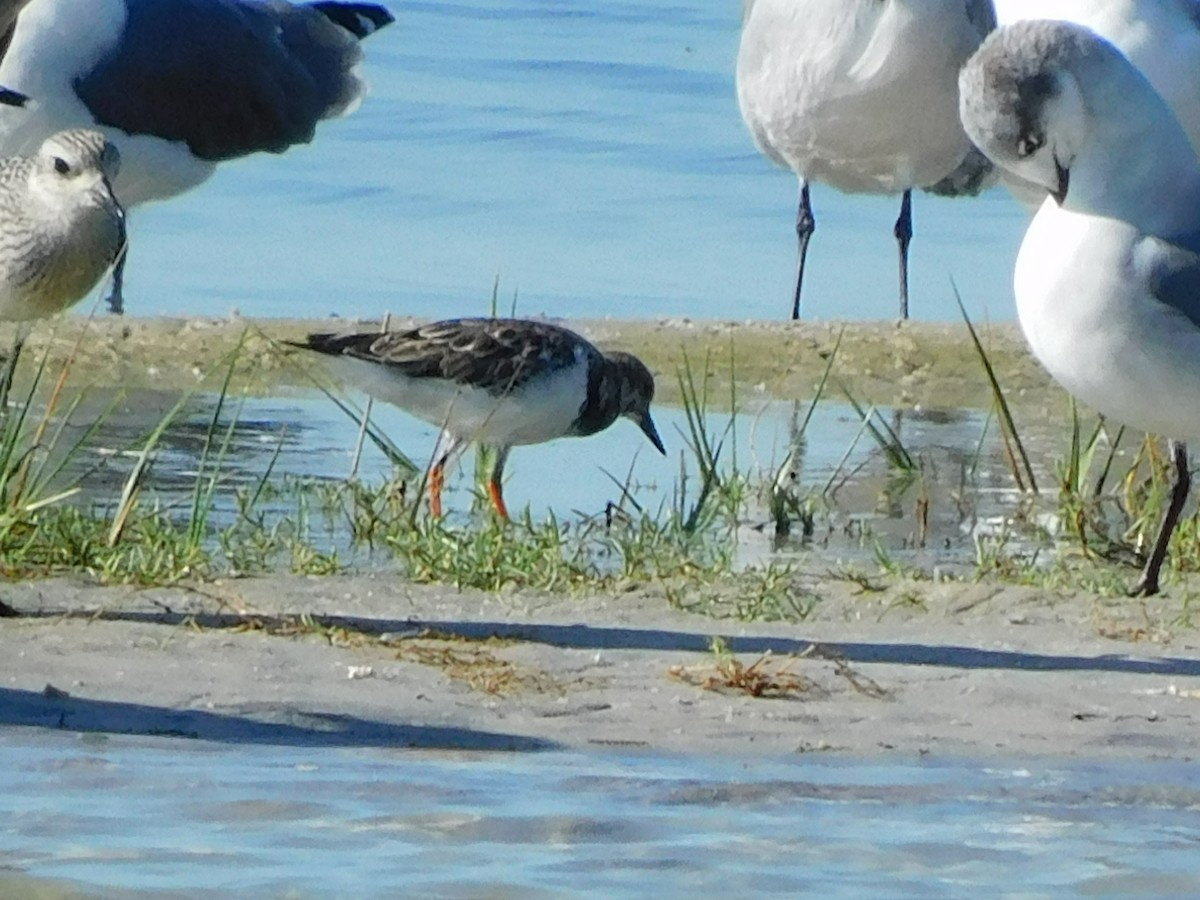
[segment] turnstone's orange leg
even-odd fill
[[[441,497],[445,476],[443,461],[439,461],[430,471],[429,479],[430,506],[432,517],[441,519],[443,513]]]
[[[499,446],[497,450],[495,464],[488,482],[488,494],[499,516],[507,521],[510,517],[502,496],[502,477],[505,464],[511,448],[506,446]]]
[[[502,496],[502,491],[500,483],[493,477],[488,483],[488,491],[489,497],[498,514],[502,519],[506,520],[510,519],[505,503]]]

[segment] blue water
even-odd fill
[[[740,119],[732,83],[741,13],[736,0],[646,0],[586,5],[550,0],[476,0],[416,2],[392,3],[398,22],[368,40],[365,72],[374,89],[356,114],[324,125],[314,143],[279,157],[263,155],[223,166],[211,181],[182,198],[135,210],[127,296],[131,314],[222,315],[235,308],[249,316],[377,316],[385,312],[438,317],[485,312],[497,276],[504,310],[516,295],[518,312],[577,318],[671,316],[772,319],[788,314],[795,258],[796,179],[758,155]],[[998,190],[978,200],[948,201],[920,195],[915,202],[911,285],[914,318],[957,320],[950,279],[956,280],[973,315],[1012,319],[1011,268],[1027,217]],[[811,248],[805,300],[808,318],[890,318],[896,315],[896,254],[892,231],[898,198],[848,197],[818,186],[812,196],[819,227]]]
[[[0,895],[18,896],[50,878],[63,889],[126,896],[359,897],[728,896],[959,897],[976,890],[1022,897],[1195,895],[1200,889],[1200,795],[1195,764],[987,764],[906,760],[862,762],[815,757],[772,760],[550,752],[521,754],[246,746],[171,739],[88,736],[16,728],[0,732],[0,760],[8,777],[0,799]]]
[[[877,545],[910,564],[948,566],[974,561],[977,535],[1002,530],[1024,498],[1015,490],[1000,432],[984,413],[971,410],[881,411],[876,421],[890,424],[922,471],[906,480],[865,430],[859,413],[843,403],[821,402],[812,413],[796,472],[795,495],[812,498],[818,513],[818,541],[774,543],[767,491],[793,445],[793,430],[807,407],[775,401],[749,404],[736,416],[712,411],[707,421],[712,446],[720,445],[721,472],[748,476],[757,491],[748,498],[736,539],[742,564],[762,564],[781,553],[813,552],[824,560],[853,558],[873,562]],[[661,517],[696,502],[700,481],[684,411],[661,406],[654,415],[670,455],[660,456],[632,423],[622,419],[599,435],[516,448],[506,468],[505,494],[510,509],[518,516],[527,508],[536,523],[553,515],[561,522],[602,519],[610,502]],[[217,528],[230,524],[239,513],[234,491],[253,492],[269,471],[272,484],[327,479],[341,483],[352,474],[359,427],[329,399],[315,391],[229,402],[223,411],[221,431],[233,422],[210,520]],[[115,505],[146,437],[176,399],[172,394],[136,393],[107,419],[69,470],[71,479],[86,471],[82,500],[110,511]],[[149,491],[155,500],[187,518],[217,397],[201,394],[159,440]],[[387,404],[376,404],[371,419],[420,468],[428,466],[438,430]],[[468,522],[475,497],[473,455],[469,453],[447,481],[446,509],[456,523]],[[1042,480],[1049,485],[1063,431],[1037,422],[1021,428]],[[313,510],[313,536],[323,548],[329,539],[348,562],[389,566],[389,557],[355,557],[345,517],[324,521]],[[356,473],[369,484],[381,484],[393,473],[389,459],[368,440]],[[294,494],[260,503],[256,511],[296,520],[298,508]],[[912,546],[918,500],[928,503],[929,550]],[[75,415],[62,444],[69,446],[96,417],[90,406]],[[210,450],[205,472],[212,472],[217,452]],[[631,501],[622,501],[623,484],[628,484]]]

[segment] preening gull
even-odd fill
[[[903,195],[894,231],[899,247],[900,317],[908,317],[908,247],[911,236],[911,189],[938,187],[939,192],[978,192],[987,170],[986,160],[975,153],[959,122],[957,78],[961,66],[996,24],[991,0],[744,0],[742,33],[737,64],[737,92],[742,115],[759,149],[775,163],[793,170],[800,178],[800,201],[796,226],[800,249],[791,317],[798,319],[807,247],[815,226],[809,194],[810,182],[823,182],[842,191]]]
[[[995,0],[998,24],[1005,25],[1028,19],[1043,19],[1073,22],[1088,27],[1120,49],[1142,72],[1170,107],[1188,135],[1194,148],[1200,152],[1200,0]],[[1022,200],[1041,204],[1042,195],[1027,187],[1009,185]]]
[[[1200,441],[1200,166],[1188,137],[1160,95],[1119,50],[1087,28],[1066,22],[1024,21],[996,30],[964,68],[960,79],[962,121],[973,142],[999,166],[1040,187],[1048,196],[1032,221],[1018,255],[1014,283],[1019,319],[1032,351],[1054,378],[1080,399],[1116,421],[1169,438],[1175,478],[1169,506],[1136,590],[1145,595],[1159,591],[1161,566],[1190,485],[1185,441]]]

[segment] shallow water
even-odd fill
[[[56,885],[68,896],[367,896],[488,897],[774,895],[955,897],[975,888],[1031,897],[1195,894],[1200,888],[1200,801],[1195,764],[1079,764],[896,760],[865,762],[812,757],[774,760],[555,752],[518,754],[224,745],[199,741],[101,736],[12,728],[0,731],[0,762],[10,777],[0,802],[0,896],[27,893],[36,885]]]
[[[368,40],[366,69],[374,90],[355,115],[324,125],[311,146],[223,165],[214,179],[185,197],[135,210],[126,295],[131,314],[223,315],[235,307],[247,316],[378,316],[385,312],[436,317],[485,313],[497,276],[502,310],[517,296],[518,312],[559,316],[781,318],[789,313],[795,254],[796,179],[760,157],[739,117],[733,83],[741,4],[706,0],[646,0],[585,7],[548,0],[465,0],[391,3],[399,21]],[[978,200],[948,201],[921,195],[915,200],[911,311],[918,319],[957,320],[951,279],[955,279],[973,315],[1012,319],[1011,269],[1027,215],[998,190]],[[899,198],[848,197],[819,186],[812,193],[818,229],[810,250],[805,305],[807,318],[890,318],[896,314],[896,253],[892,230]]]
[[[760,563],[772,557],[813,554],[825,559],[875,560],[877,544],[909,565],[967,565],[975,558],[977,537],[1000,535],[1025,499],[1014,489],[998,428],[982,412],[958,410],[878,410],[874,422],[893,428],[921,470],[909,476],[897,469],[865,428],[860,413],[843,403],[819,402],[793,464],[795,495],[812,498],[817,512],[815,534],[775,541],[765,490],[752,498],[736,537],[742,564]],[[657,518],[695,502],[699,482],[683,410],[661,406],[655,415],[670,455],[662,458],[625,419],[598,435],[515,449],[506,470],[505,497],[516,516],[527,506],[534,521],[604,519],[608,503],[621,504],[620,484],[630,483],[633,502]],[[272,485],[318,480],[341,482],[351,475],[359,428],[324,395],[299,394],[226,403],[218,436],[236,419],[221,467],[210,523],[218,529],[229,525],[237,515],[236,491],[253,492],[269,472]],[[806,406],[764,400],[735,416],[710,411],[707,426],[724,471],[748,474],[757,489],[772,482],[792,447]],[[138,392],[110,416],[69,471],[76,474],[86,469],[84,501],[108,511],[114,508],[143,441],[178,398],[168,393]],[[182,519],[189,511],[217,397],[201,394],[160,439],[149,483],[153,497]],[[377,404],[372,414],[374,423],[422,468],[436,441],[436,429],[388,405]],[[353,551],[344,516],[326,524],[311,508],[314,542],[361,566],[389,565],[387,554],[369,558]],[[446,507],[456,522],[468,522],[475,499],[471,454],[448,481]],[[1040,477],[1047,482],[1060,449],[1061,429],[1022,428]],[[368,441],[357,474],[369,484],[382,483],[392,471],[388,459]],[[256,507],[272,516],[298,518],[296,495],[286,494]],[[98,396],[71,418],[78,427],[62,439],[63,445],[91,424],[104,399]],[[915,514],[928,501],[928,531],[921,546]],[[220,436],[208,453],[215,460]]]

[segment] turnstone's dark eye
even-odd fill
[[[69,163],[60,157],[54,157],[54,167],[56,172],[61,175],[65,175],[69,173],[71,169]]]
[[[1020,158],[1027,158],[1041,148],[1044,144],[1044,138],[1040,135],[1030,133],[1022,136],[1018,141],[1017,146],[1017,152]]]

